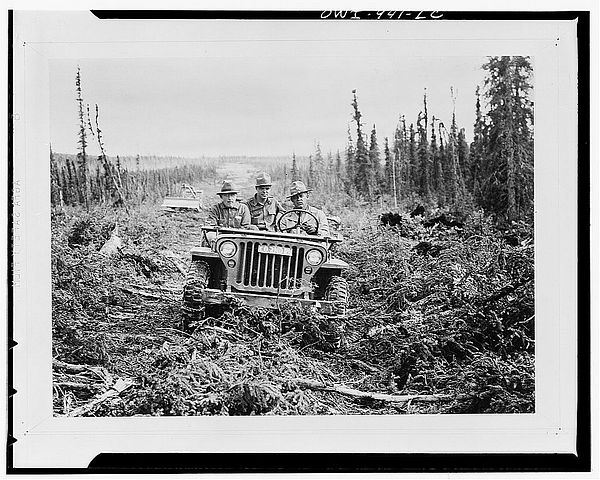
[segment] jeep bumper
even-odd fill
[[[227,304],[229,299],[234,298],[243,302],[249,306],[259,307],[273,309],[277,309],[285,304],[293,303],[300,304],[306,307],[313,307],[320,313],[326,315],[335,315],[333,306],[337,303],[342,303],[323,300],[315,300],[292,297],[274,296],[268,296],[242,292],[226,292],[215,289],[206,289],[202,291],[203,302],[210,305]]]

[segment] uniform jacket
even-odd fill
[[[251,223],[251,219],[249,210],[246,204],[238,202],[235,203],[233,207],[228,208],[221,202],[209,208],[208,215],[208,223],[211,224],[223,227],[234,228],[247,228]],[[236,226],[235,221],[235,216],[239,217],[239,226]]]
[[[253,196],[245,202],[249,209],[251,218],[251,223],[256,226],[261,230],[275,231],[277,215],[285,211],[279,202],[271,197],[267,198],[264,204],[259,203],[256,195]]]

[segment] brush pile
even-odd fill
[[[141,209],[122,219],[112,211],[96,210],[86,214],[74,209],[52,215],[52,239],[54,410],[56,415],[87,416],[176,415],[302,415],[491,412],[532,412],[534,404],[534,345],[533,248],[529,234],[521,228],[518,245],[510,245],[480,212],[467,217],[461,229],[446,226],[424,227],[422,218],[402,214],[403,227],[367,228],[359,220],[344,227],[345,240],[336,253],[352,266],[347,275],[351,290],[348,318],[344,325],[334,325],[314,312],[291,304],[276,312],[247,307],[236,302],[196,323],[190,334],[181,331],[181,292],[189,249],[197,241],[201,218],[196,213],[160,215]],[[342,327],[345,332],[341,349],[333,351],[328,340],[332,330]],[[104,255],[99,251],[118,231],[118,254]],[[421,241],[441,246],[436,256],[414,250]]]
[[[386,385],[406,393],[467,393],[473,396],[472,401],[440,405],[441,412],[532,412],[534,404],[534,266],[532,230],[519,225],[522,241],[515,246],[504,241],[502,232],[498,232],[481,212],[476,212],[458,229],[454,224],[446,228],[424,229],[422,224],[412,232],[397,227],[380,229],[374,239],[371,232],[350,235],[340,254],[352,266],[347,279],[354,290],[350,296],[352,303],[348,328],[354,332],[349,353],[374,364],[387,373],[388,377],[363,388],[382,388]],[[436,246],[435,254],[424,252],[423,245]],[[370,243],[369,250],[360,248]]]

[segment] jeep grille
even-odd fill
[[[291,256],[259,252],[258,247],[261,242],[251,241],[240,241],[239,266],[235,280],[235,287],[242,289],[252,289],[252,287],[263,289],[272,289],[277,292],[291,294],[298,291],[301,287],[304,264],[304,247],[291,246]]]

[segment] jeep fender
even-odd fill
[[[322,269],[335,269],[344,270],[349,268],[349,264],[344,261],[339,259],[330,259],[324,263],[319,267]]]
[[[210,247],[196,246],[191,249],[191,253],[193,258],[219,258],[219,256],[215,251],[214,253]]]

